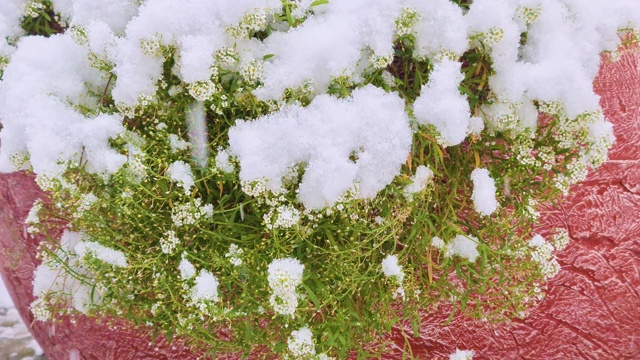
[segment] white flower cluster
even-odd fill
[[[530,218],[534,219],[538,219],[540,215],[540,213],[537,209],[538,203],[537,201],[531,198],[529,198],[526,205],[525,206],[526,213]]]
[[[419,21],[421,17],[420,13],[408,7],[404,7],[401,12],[399,16],[395,19],[395,31],[397,36],[400,37],[411,34],[412,31],[415,24]]]
[[[27,230],[28,234],[34,234],[38,232],[38,229],[32,225],[39,224],[40,220],[38,214],[42,208],[43,204],[42,200],[37,199],[33,204],[25,220],[25,224],[28,225]]]
[[[553,254],[554,246],[539,235],[535,235],[528,243],[532,249],[530,255],[532,260],[538,263],[543,274],[547,279],[554,277],[560,270],[560,266]]]
[[[267,22],[267,12],[263,9],[257,9],[256,11],[245,14],[242,19],[240,23],[236,26],[227,26],[225,30],[232,38],[239,39],[248,38],[250,33],[252,32],[263,30],[266,28]]]
[[[52,315],[51,311],[46,302],[42,298],[38,298],[30,304],[30,310],[34,317],[34,320],[37,321],[45,322],[50,320]]]
[[[291,355],[296,359],[309,359],[311,356],[316,354],[315,343],[313,339],[313,335],[311,331],[308,327],[303,327],[298,330],[293,330],[290,337],[288,340],[288,349]]]
[[[283,259],[276,259],[271,262],[268,268],[268,281],[269,285],[272,290],[272,294],[270,298],[270,303],[276,313],[284,315],[289,315],[293,316],[298,304],[298,295],[296,291],[297,286],[301,284],[303,275],[304,266],[299,260],[292,258],[285,258]]]
[[[213,215],[213,205],[209,204],[202,206],[202,199],[197,198],[190,202],[176,205],[173,209],[171,217],[173,222],[176,227],[181,227],[187,225],[195,225],[202,217],[208,218]]]
[[[562,250],[568,245],[570,241],[570,237],[567,229],[556,229],[556,234],[552,236],[553,245],[557,251],[561,251]]]
[[[83,214],[85,212],[91,209],[91,207],[94,203],[98,201],[98,198],[92,193],[88,193],[81,195],[76,208],[72,216],[74,218],[80,218]]]
[[[236,244],[231,244],[228,251],[225,255],[226,258],[229,258],[230,262],[235,266],[239,266],[241,265],[243,261],[242,261],[241,257],[244,252],[245,251]]]
[[[195,99],[199,101],[205,101],[211,98],[218,90],[216,84],[209,80],[205,81],[200,81],[193,83],[189,84],[189,94]]]
[[[24,16],[28,18],[36,18],[41,15],[40,14],[45,8],[44,4],[40,1],[31,1],[26,5]]]
[[[293,207],[289,205],[281,205],[277,207],[272,207],[267,213],[263,215],[263,219],[266,225],[267,229],[271,230],[278,229],[286,229],[291,228],[298,225],[300,218],[300,211]]]
[[[126,164],[128,173],[131,179],[135,181],[135,182],[139,182],[146,178],[148,169],[144,162],[147,154],[138,147],[133,145],[129,145],[127,160]]]
[[[180,242],[180,240],[177,236],[175,231],[171,230],[165,232],[164,236],[160,239],[161,251],[165,254],[171,254],[175,251],[176,247]]]
[[[240,74],[245,81],[249,84],[253,84],[257,83],[262,75],[263,71],[263,66],[262,62],[254,60],[250,62],[240,70]]]
[[[267,180],[263,178],[260,178],[252,180],[243,180],[241,183],[242,191],[248,195],[254,197],[259,197],[264,196],[268,193],[267,186]]]

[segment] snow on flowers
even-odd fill
[[[560,228],[549,242],[531,233],[541,204],[564,193],[604,162],[614,139],[612,126],[604,117],[592,85],[603,51],[612,62],[640,37],[640,4],[625,1],[497,0],[454,1],[388,0],[240,0],[231,2],[151,0],[117,0],[98,6],[88,0],[6,0],[0,6],[0,171],[31,170],[53,201],[35,203],[26,220],[26,234],[42,237],[50,220],[68,219],[69,225],[60,242],[51,241],[42,246],[43,265],[35,273],[33,311],[38,320],[49,320],[66,300],[65,311],[124,313],[134,322],[189,337],[201,347],[232,346],[244,350],[255,341],[295,358],[345,357],[351,348],[359,351],[396,317],[390,302],[400,302],[408,308],[433,306],[438,299],[468,299],[491,315],[496,303],[515,314],[526,314],[527,299],[539,299],[545,282],[561,270],[553,254],[569,244],[569,234]],[[235,333],[231,339],[210,336],[221,322]],[[471,358],[474,352],[456,350],[451,358]],[[485,279],[505,278],[499,286]]]

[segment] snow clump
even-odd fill
[[[495,212],[498,206],[498,203],[496,199],[496,188],[494,180],[491,178],[487,169],[477,168],[471,174],[471,179],[473,182],[473,189],[472,198],[476,211],[482,215],[488,216]]]
[[[445,248],[445,256],[448,257],[452,255],[456,255],[465,259],[472,263],[476,261],[476,260],[479,255],[477,248],[479,241],[477,238],[469,236],[461,235],[457,235]]]
[[[248,182],[266,178],[268,190],[281,192],[283,180],[293,165],[306,164],[305,173],[299,185],[298,199],[309,209],[317,209],[333,205],[338,198],[354,188],[357,182],[360,198],[372,198],[398,175],[411,146],[411,130],[408,117],[404,111],[404,104],[397,94],[391,94],[371,85],[354,91],[349,99],[339,99],[326,95],[317,96],[308,107],[292,106],[249,122],[238,121],[229,132],[230,149],[240,162],[240,180]],[[358,157],[354,162],[350,157],[354,154]]]

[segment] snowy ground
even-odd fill
[[[27,327],[22,321],[9,296],[1,279],[0,280],[0,360],[28,360],[42,360],[47,359],[42,355],[42,351],[29,332]]]

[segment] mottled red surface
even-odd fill
[[[539,233],[546,235],[555,227],[568,228],[573,242],[557,256],[563,270],[550,282],[546,299],[528,318],[494,326],[459,317],[444,326],[450,311],[445,307],[424,315],[421,330],[421,337],[412,341],[413,357],[422,359],[445,358],[457,348],[475,350],[477,359],[640,359],[640,222],[635,219],[640,212],[640,53],[626,55],[616,63],[604,63],[595,83],[596,90],[602,97],[601,104],[608,119],[614,123],[618,141],[610,153],[610,160],[582,184],[573,188],[572,193],[563,204],[544,213]],[[69,359],[69,351],[77,349],[82,359],[192,359],[197,357],[182,346],[161,341],[155,346],[149,346],[151,330],[134,334],[123,329],[122,324],[110,326],[80,317],[75,326],[67,320],[53,329],[49,324],[33,323],[32,330],[50,359]],[[30,177],[22,174],[0,174],[0,271],[27,324],[34,320],[27,307],[31,300],[31,278],[36,265],[34,241],[25,241],[23,222],[35,198],[43,196]],[[404,339],[396,328],[390,336],[398,343],[383,358],[402,359]],[[413,332],[407,324],[407,333]]]
[[[568,228],[572,240],[569,246],[557,256],[563,270],[550,282],[546,298],[528,318],[494,326],[458,317],[450,324],[444,326],[450,311],[444,307],[423,317],[421,337],[412,342],[413,353],[418,359],[445,358],[457,348],[474,350],[478,359],[640,359],[640,222],[637,218],[640,214],[640,53],[624,55],[617,63],[603,63],[595,83],[605,115],[615,126],[617,141],[610,153],[610,160],[583,183],[574,187],[565,202],[544,212],[539,233],[547,235],[555,228]],[[399,347],[390,349],[386,359],[402,358],[403,337],[397,328],[392,335]],[[406,332],[412,334],[411,326],[407,324]]]
[[[24,321],[31,326],[31,331],[50,360],[74,359],[69,354],[78,353],[80,359],[107,360],[172,359],[181,360],[198,359],[195,355],[183,346],[174,342],[170,346],[162,337],[156,344],[151,345],[152,329],[135,333],[127,330],[122,322],[110,324],[81,316],[75,318],[75,325],[69,318],[65,318],[53,327],[51,323],[35,322],[28,306],[34,299],[32,292],[33,271],[39,262],[36,258],[36,249],[39,238],[25,240],[26,230],[22,222],[26,217],[35,199],[44,197],[44,194],[33,181],[33,177],[20,173],[0,174],[0,273]]]

